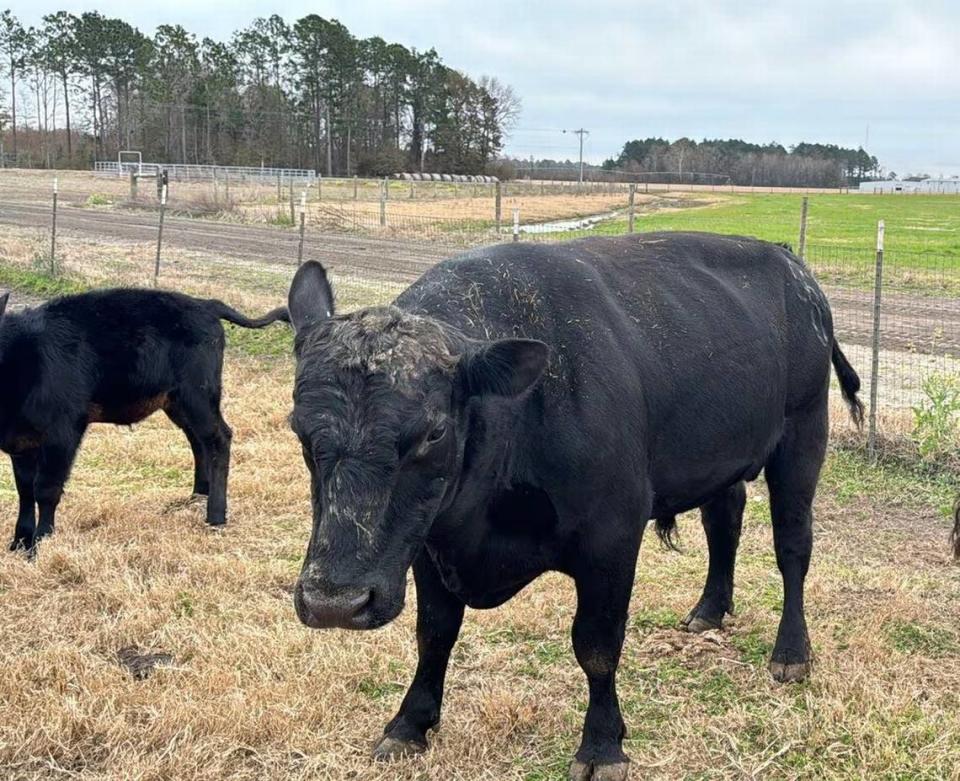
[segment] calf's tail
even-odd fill
[[[842,396],[848,407],[852,418],[858,428],[862,428],[864,420],[864,406],[857,396],[861,386],[860,378],[840,348],[838,343],[835,339],[832,349],[832,363],[837,375],[840,384]]]
[[[207,304],[218,318],[246,328],[261,328],[278,321],[290,323],[289,313],[286,307],[279,307],[259,318],[252,319],[247,317],[219,300],[209,300]]]

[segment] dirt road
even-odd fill
[[[334,270],[401,284],[412,282],[435,263],[454,254],[455,250],[435,244],[328,233],[320,234],[313,230],[306,233],[304,257],[319,260]],[[960,300],[887,292],[883,300],[883,347],[889,349],[940,355],[960,355]],[[164,244],[239,259],[288,264],[296,263],[298,239],[297,230],[170,217],[165,220]],[[158,217],[153,213],[86,209],[66,205],[58,212],[58,230],[62,235],[115,242],[155,242]],[[833,306],[837,333],[846,344],[869,344],[872,334],[872,293],[843,287],[824,286]],[[47,229],[50,221],[49,206],[0,200],[0,224]]]

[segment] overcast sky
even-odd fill
[[[255,17],[280,12],[289,22],[310,12],[339,20],[358,36],[378,36],[420,49],[435,47],[447,64],[477,76],[487,72],[514,86],[524,102],[522,116],[506,147],[509,154],[576,159],[578,138],[561,130],[587,127],[585,157],[596,162],[617,154],[625,140],[646,136],[737,137],[757,142],[776,141],[789,145],[802,140],[857,146],[869,141],[867,147],[889,171],[960,174],[960,3],[949,0],[777,0],[567,1],[486,0],[477,3],[448,0],[289,0],[285,4],[252,0],[167,0],[163,2],[13,0],[9,7],[26,23],[37,24],[44,12],[94,10],[123,18],[150,34],[160,23],[179,23],[197,35],[224,39]]]

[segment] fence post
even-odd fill
[[[295,225],[296,223],[295,205],[294,194],[294,183],[291,176],[289,187],[289,199],[290,213],[291,225]]]
[[[136,201],[138,196],[138,181],[136,171],[131,169],[130,174],[130,201]]]
[[[499,181],[495,183],[495,217],[496,233],[499,235],[501,231],[502,215],[502,189],[501,184]]]
[[[57,214],[58,192],[58,178],[54,176],[53,189],[52,214],[51,241],[50,272],[52,276],[56,275],[56,224]]]
[[[155,287],[157,286],[160,269],[162,240],[164,220],[164,215],[167,198],[167,184],[163,184],[161,192],[160,201],[159,218],[157,244],[154,277],[153,282]]]
[[[353,200],[356,201],[358,200],[358,176],[354,174],[353,181]]]
[[[520,212],[519,208],[513,208],[513,241],[515,242],[519,241],[520,237],[519,222],[520,216]]]
[[[278,204],[282,201],[282,173],[278,172],[277,175],[277,200]]]
[[[808,197],[804,196],[802,200],[801,217],[799,239],[798,255],[801,259],[805,259],[805,254],[807,230],[808,206]]]
[[[387,198],[386,189],[386,181],[385,179],[381,181],[380,188],[380,214],[379,223],[381,227],[386,227],[386,202]]]
[[[877,228],[877,237],[873,315],[872,355],[871,374],[870,407],[868,430],[868,454],[871,460],[876,460],[876,419],[878,399],[879,373],[880,339],[881,332],[880,325],[884,242],[885,225],[883,220],[879,220]]]
[[[410,180],[409,197],[411,200],[415,199],[415,182]]]
[[[389,200],[389,180],[386,176],[383,179],[383,196],[384,200]]]
[[[628,233],[633,234],[635,229],[634,223],[635,221],[635,203],[636,185],[632,183],[629,185],[628,226]]]
[[[307,192],[305,188],[301,195],[299,212],[300,218],[298,252],[298,266],[302,264],[303,258],[304,241],[305,233],[305,222],[306,202]]]
[[[322,175],[317,173],[318,202],[322,201]]]

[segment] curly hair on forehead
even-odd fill
[[[394,306],[367,308],[325,320],[302,334],[297,341],[297,353],[300,361],[322,360],[346,369],[355,369],[387,375],[395,384],[415,378],[435,369],[446,370],[453,368],[460,357],[455,351],[454,342],[444,325],[433,319],[408,313]]]

